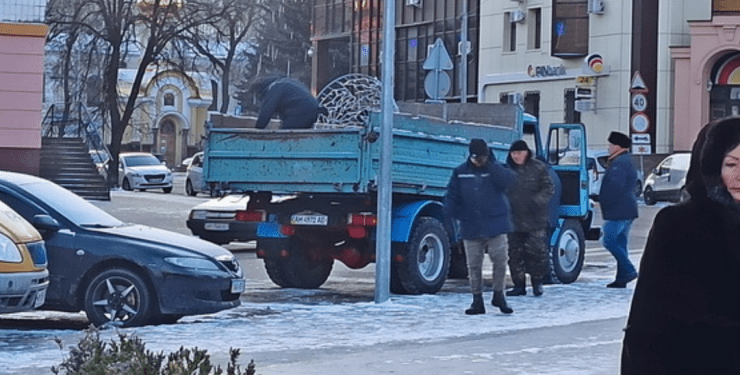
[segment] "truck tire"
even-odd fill
[[[551,255],[553,267],[554,271],[561,283],[566,284],[572,283],[578,278],[583,266],[585,254],[585,237],[582,226],[579,222],[569,219],[564,221]]]
[[[453,279],[465,279],[468,277],[468,273],[466,257],[464,246],[461,241],[459,244],[451,248],[450,261],[450,266],[449,271],[448,278]]]
[[[295,288],[308,289],[315,289],[320,287],[328,278],[333,266],[333,259],[328,257],[312,256],[313,252],[308,249],[308,244],[297,237],[291,237],[291,256],[283,262],[283,272],[288,282]]]
[[[440,290],[446,279],[450,265],[450,246],[447,234],[441,222],[433,217],[420,217],[413,226],[410,239],[406,247],[405,260],[397,264],[393,268],[400,286],[406,294],[433,294]]]
[[[287,288],[294,287],[288,280],[285,274],[284,267],[284,260],[270,259],[264,259],[264,263],[265,269],[268,275],[272,282],[279,286],[283,288]]]

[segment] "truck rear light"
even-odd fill
[[[284,235],[287,236],[291,236],[295,234],[295,227],[290,225],[285,225],[280,228],[280,232]]]
[[[266,211],[262,210],[237,210],[236,213],[235,218],[237,221],[252,222],[261,222],[266,220]]]
[[[288,258],[290,254],[289,254],[288,250],[283,249],[283,250],[280,251],[279,254],[282,258]]]
[[[257,257],[260,258],[264,258],[266,251],[263,249],[258,249],[256,253]]]
[[[357,214],[348,214],[348,225],[369,226],[377,226],[377,218],[375,215],[368,213],[361,213]]]
[[[364,227],[360,226],[349,226],[348,229],[348,233],[351,238],[360,239],[367,237],[367,231]]]
[[[400,254],[395,256],[395,261],[399,263],[403,262],[406,259],[401,255]]]

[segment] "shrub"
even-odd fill
[[[99,331],[92,326],[85,331],[85,335],[76,346],[70,348],[69,355],[57,366],[52,366],[51,371],[58,375],[172,375],[223,375],[224,371],[219,365],[214,368],[206,351],[197,348],[187,349],[182,347],[177,351],[166,355],[162,352],[156,353],[146,349],[144,342],[137,335],[118,334],[118,342],[114,339],[108,343],[101,341]],[[230,348],[230,360],[226,367],[225,375],[255,375],[255,365],[253,359],[247,366],[246,372],[242,372],[237,362],[240,355],[240,349]],[[59,338],[54,339],[63,351],[63,343]]]

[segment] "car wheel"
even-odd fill
[[[131,191],[132,189],[132,188],[128,179],[129,178],[124,178],[123,182],[122,183],[122,189],[126,191]]]
[[[188,178],[186,181],[185,191],[186,189],[186,194],[190,196],[196,196],[197,194],[197,193],[193,188],[191,181]]]
[[[653,205],[656,203],[656,199],[654,195],[654,193],[651,187],[649,186],[645,188],[643,196],[646,205]]]
[[[84,308],[89,321],[96,326],[100,326],[110,322],[119,323],[124,327],[141,326],[148,322],[152,308],[153,297],[147,285],[141,277],[130,270],[122,268],[114,268],[102,272],[93,278],[86,290],[84,301]]]
[[[433,294],[440,290],[444,283],[448,274],[450,265],[450,246],[447,233],[440,221],[431,217],[420,217],[414,225],[410,239],[406,247],[405,260],[400,263],[396,263],[392,270],[397,273],[397,279],[407,294]]]
[[[582,225],[574,220],[565,220],[560,230],[559,235],[552,253],[552,263],[554,271],[561,283],[568,284],[576,281],[582,269],[585,256],[585,238]]]
[[[168,187],[163,188],[163,192],[166,194],[168,194],[172,192],[173,188],[172,186]]]

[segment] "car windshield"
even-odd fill
[[[22,185],[26,190],[51,207],[76,225],[83,227],[115,227],[124,225],[124,223],[77,195],[62,187],[47,181],[41,181]]]
[[[161,165],[161,162],[157,158],[152,155],[132,155],[128,156],[124,156],[124,161],[125,159],[126,166],[131,167],[146,166],[157,165]]]

